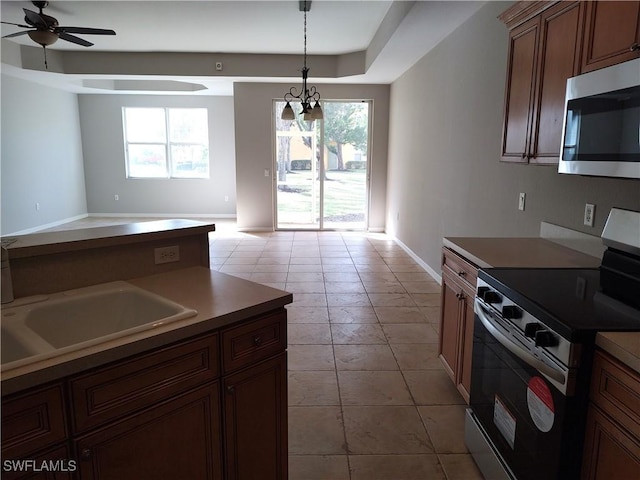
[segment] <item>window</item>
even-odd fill
[[[209,178],[209,155],[207,109],[203,108],[139,108],[123,107],[123,114],[126,168],[127,178]]]

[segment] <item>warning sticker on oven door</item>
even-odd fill
[[[553,399],[551,391],[545,382],[541,377],[537,376],[531,378],[528,383],[527,394],[527,403],[530,415],[534,423],[539,430],[543,432],[549,432],[553,426],[555,416]]]
[[[512,449],[514,450],[516,426],[516,418],[511,414],[507,408],[497,395],[495,395],[494,416],[494,423],[507,441]]]

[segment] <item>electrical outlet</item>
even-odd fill
[[[595,205],[591,204],[585,204],[584,217],[584,218],[583,222],[585,226],[593,227],[594,223],[595,211]]]
[[[115,201],[119,201],[119,196],[118,194],[114,194],[114,199]]]
[[[40,203],[38,202],[36,202],[35,207],[36,211],[39,211],[40,209]]]
[[[520,193],[519,196],[518,210],[523,211],[525,210],[525,204],[526,194],[524,193]]]
[[[180,260],[180,253],[178,244],[173,246],[154,248],[154,254],[155,264],[162,264],[167,263],[176,262]]]

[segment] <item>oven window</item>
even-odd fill
[[[574,417],[580,409],[576,407],[577,398],[565,396],[536,370],[518,358],[496,341],[476,317],[474,328],[474,338],[470,400],[471,407],[495,447],[519,480],[562,479],[578,478],[573,475],[579,471],[579,461],[582,447],[580,438],[574,438],[580,434],[581,419]]]

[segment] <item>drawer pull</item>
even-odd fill
[[[635,52],[640,51],[640,44],[636,43],[635,43],[631,45],[630,50],[631,52]]]
[[[261,336],[258,335],[253,338],[253,342],[254,346],[259,347],[262,345],[263,341]]]
[[[83,449],[80,456],[81,460],[86,461],[86,460],[90,460],[92,456],[92,451],[89,449]]]
[[[456,298],[459,300],[464,300],[465,298],[464,292],[463,294],[462,292],[457,294],[456,293]]]
[[[232,385],[228,385],[226,389],[228,394],[234,394],[235,392],[235,387]]]
[[[466,275],[466,272],[464,271],[460,271],[456,274],[458,274],[458,276],[462,277]]]

